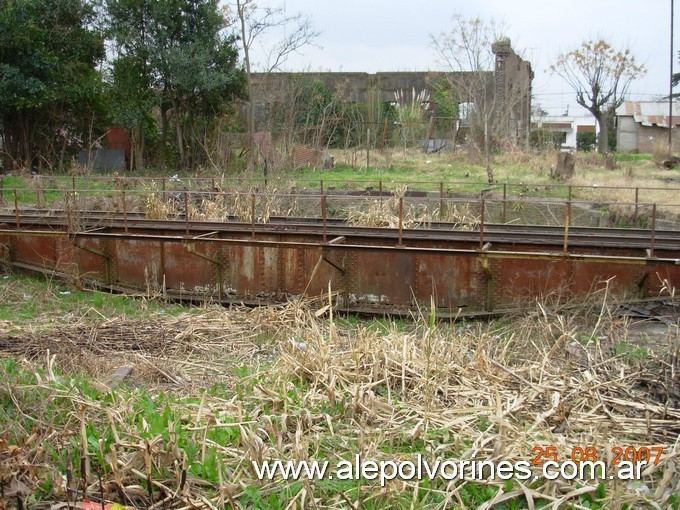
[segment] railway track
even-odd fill
[[[105,229],[119,230],[127,228],[154,230],[167,233],[190,232],[195,236],[211,232],[222,234],[230,232],[239,233],[255,231],[260,234],[323,236],[324,230],[327,238],[345,237],[348,241],[377,243],[383,240],[388,244],[400,239],[403,244],[420,240],[454,242],[472,245],[480,242],[506,246],[527,245],[542,247],[564,247],[565,243],[572,248],[594,248],[601,247],[643,250],[674,251],[680,250],[680,231],[666,230],[584,227],[570,227],[567,232],[562,226],[541,226],[486,224],[481,232],[478,225],[474,230],[461,230],[453,224],[437,222],[429,224],[429,228],[407,229],[360,227],[348,225],[344,220],[335,218],[324,221],[318,218],[273,217],[266,223],[245,223],[233,218],[226,222],[187,221],[183,219],[171,220],[151,220],[138,213],[129,213],[125,215],[96,211],[80,211],[77,221],[80,230]],[[0,225],[4,224],[16,230],[45,229],[61,230],[74,221],[67,214],[50,211],[22,211],[17,228],[17,216],[8,214],[0,215]]]
[[[99,211],[79,211],[76,217],[61,212],[30,209],[0,215],[0,244],[8,248],[1,251],[15,268],[71,277],[111,291],[152,289],[171,298],[255,305],[280,303],[292,297],[328,296],[329,287],[334,290],[337,309],[349,312],[403,314],[434,304],[440,317],[487,315],[520,308],[523,302],[557,295],[581,299],[604,286],[629,301],[659,298],[680,287],[680,232],[674,230],[480,224],[473,230],[461,230],[451,223],[434,222],[420,229],[355,227],[338,218],[271,217],[267,222],[243,222],[233,218],[225,222],[192,221],[183,216],[173,220],[151,220],[138,213],[115,214]]]

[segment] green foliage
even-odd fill
[[[46,162],[62,164],[80,148],[92,145],[99,133],[91,131],[94,126],[102,127],[105,114],[104,89],[96,67],[104,58],[103,34],[96,28],[96,14],[91,3],[81,0],[14,0],[0,3],[0,119],[4,144],[4,168],[38,166]]]
[[[436,104],[436,116],[441,117],[458,118],[459,112],[459,95],[457,91],[446,78],[438,78],[432,85],[432,99]]]
[[[577,150],[580,152],[592,152],[596,148],[597,140],[596,134],[593,130],[592,132],[582,132],[577,134]]]
[[[564,141],[564,133],[543,129],[536,129],[531,131],[530,138],[530,143],[532,148],[542,150],[548,149],[550,148],[559,149]]]
[[[320,124],[328,109],[332,107],[332,94],[321,80],[315,80],[310,83],[303,85],[298,98],[298,102],[301,106],[297,115],[297,123],[306,126],[312,126]]]
[[[617,134],[615,129],[614,128],[610,128],[607,133],[607,146],[609,151],[611,152],[615,152],[617,148]]]
[[[235,99],[243,97],[245,93],[245,76],[238,64],[238,53],[235,36],[224,34],[226,21],[221,14],[216,0],[148,2],[141,0],[110,0],[106,3],[109,14],[109,31],[116,43],[118,56],[113,63],[113,86],[118,122],[132,130],[134,140],[141,149],[147,136],[155,131],[154,107],[160,110],[159,164],[164,165],[169,143],[175,143],[180,168],[190,168],[204,164],[207,159],[204,143],[220,117],[229,112],[229,107]]]
[[[634,360],[639,360],[641,361],[646,359],[650,356],[650,352],[648,349],[642,348],[626,343],[618,343],[615,348],[615,352],[617,356],[622,356],[627,359]]]
[[[272,101],[266,105],[266,117],[269,124],[268,129],[277,132],[284,132],[292,136],[293,142],[322,147],[340,148],[359,145],[365,143],[366,137],[364,123],[368,117],[385,118],[389,104],[377,102],[370,108],[364,103],[349,103],[338,99],[321,80],[308,81],[303,75],[293,77],[290,87],[279,100]]]

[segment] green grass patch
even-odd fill
[[[11,321],[27,321],[39,317],[48,323],[69,322],[86,315],[96,318],[124,315],[134,318],[146,317],[150,314],[160,314],[177,315],[192,309],[179,304],[167,303],[157,300],[91,290],[83,290],[47,276],[5,275],[0,277],[0,298],[3,302],[0,312],[0,320]]]

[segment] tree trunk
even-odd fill
[[[20,168],[30,168],[30,145],[28,121],[24,112],[22,111],[19,116],[20,135],[19,154],[18,160],[20,161]]]
[[[254,133],[254,111],[252,89],[250,59],[248,41],[245,24],[245,5],[241,0],[237,0],[237,9],[241,26],[241,34],[244,52],[244,61],[246,73],[246,82],[248,94],[247,113],[248,147],[248,155],[247,170],[252,171],[254,164],[254,145],[253,141]]]
[[[608,125],[606,117],[600,116],[596,118],[599,127],[598,144],[598,153],[605,155],[608,151]]]
[[[566,152],[559,152],[557,155],[557,161],[555,171],[551,176],[557,179],[562,180],[569,180],[573,177],[575,165],[575,162],[573,154]]]
[[[185,156],[183,136],[179,109],[176,98],[173,98],[173,106],[175,118],[176,130],[176,137],[178,146],[180,162],[180,168],[183,169],[185,165]]]
[[[138,169],[143,169],[144,167],[145,138],[145,132],[144,125],[140,123],[139,130],[139,136],[138,153],[136,159],[136,164]]]
[[[136,166],[136,128],[132,127],[130,130],[130,153],[129,170],[135,170]]]
[[[167,108],[162,104],[160,108],[161,118],[161,136],[160,159],[160,164],[161,168],[165,168],[165,163],[166,148],[168,133],[168,115]]]
[[[12,132],[9,127],[9,122],[6,116],[2,118],[3,132],[3,141],[4,145],[2,148],[2,169],[4,174],[12,170],[13,164],[11,154],[13,153],[14,141],[14,137]]]

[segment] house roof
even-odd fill
[[[555,131],[564,132],[570,132],[574,130],[581,132],[584,126],[589,128],[585,130],[596,130],[596,119],[592,116],[575,117],[569,116],[533,116],[531,125],[532,129],[539,128]]]
[[[646,126],[668,127],[669,123],[669,103],[666,101],[628,101],[623,103],[616,111],[617,116],[632,116],[636,122]],[[672,118],[673,126],[680,126],[680,103],[673,102]]]

